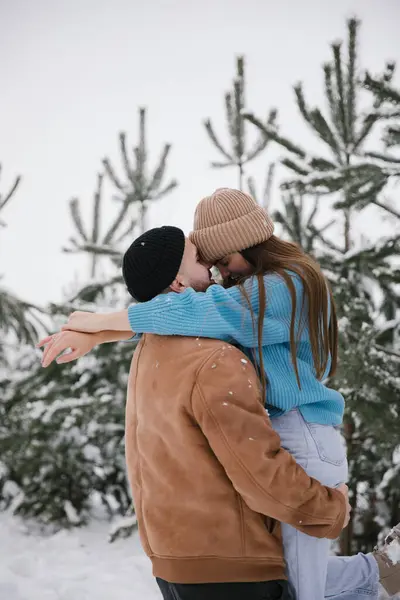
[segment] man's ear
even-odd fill
[[[170,286],[170,290],[176,293],[183,293],[187,288],[183,281],[182,275],[178,274],[177,276],[171,284]]]

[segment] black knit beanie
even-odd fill
[[[166,289],[174,280],[178,274],[185,247],[185,235],[181,229],[171,226],[164,226],[149,230],[137,238],[124,254],[122,265],[123,277],[129,292],[133,298],[139,302],[144,302],[150,300]]]

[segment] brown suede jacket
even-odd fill
[[[312,536],[334,538],[341,532],[345,515],[345,498],[340,492],[323,486],[304,472],[287,451],[281,448],[279,436],[274,432],[262,402],[255,369],[241,352],[228,344],[217,340],[145,335],[134,354],[130,372],[126,412],[126,460],[143,548],[152,561],[154,575],[174,583],[197,583],[263,581],[285,578],[284,563],[279,521],[283,521]]]

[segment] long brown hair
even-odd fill
[[[253,275],[257,278],[259,297],[259,307],[257,328],[258,338],[259,372],[264,399],[266,391],[266,380],[262,350],[263,342],[262,335],[267,299],[263,275],[273,273],[280,275],[284,280],[291,294],[292,304],[290,331],[290,345],[291,357],[299,389],[301,388],[297,359],[297,344],[300,338],[304,325],[308,326],[314,366],[316,376],[320,381],[325,373],[330,359],[331,361],[329,376],[334,375],[337,365],[338,341],[338,329],[335,305],[331,290],[317,262],[297,245],[280,239],[274,235],[265,242],[241,251],[242,256],[251,264],[254,269]],[[303,286],[303,299],[300,320],[296,331],[296,317],[297,303],[296,290],[290,272],[294,273],[301,279]],[[246,277],[238,283],[249,305],[250,299],[243,285]],[[308,315],[304,310],[306,300],[308,305]],[[252,310],[253,322],[254,324],[254,314]],[[328,318],[330,305],[330,314]]]

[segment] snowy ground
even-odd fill
[[[152,576],[150,561],[144,556],[136,533],[128,539],[120,539],[111,544],[107,541],[110,528],[109,523],[101,519],[93,521],[89,526],[68,531],[62,531],[52,536],[44,536],[37,533],[25,522],[0,511],[0,600],[109,600],[113,598],[119,600],[161,600],[161,595]],[[400,550],[396,545],[396,559],[400,561]],[[380,598],[388,598],[383,591]]]
[[[68,532],[63,531],[49,537],[44,537],[30,531],[24,522],[0,512],[0,600],[109,600],[113,597],[117,600],[161,600],[160,594],[151,573],[151,563],[143,554],[136,534],[127,539],[117,540],[111,545],[107,540],[110,525],[103,521],[94,522],[90,526]]]

